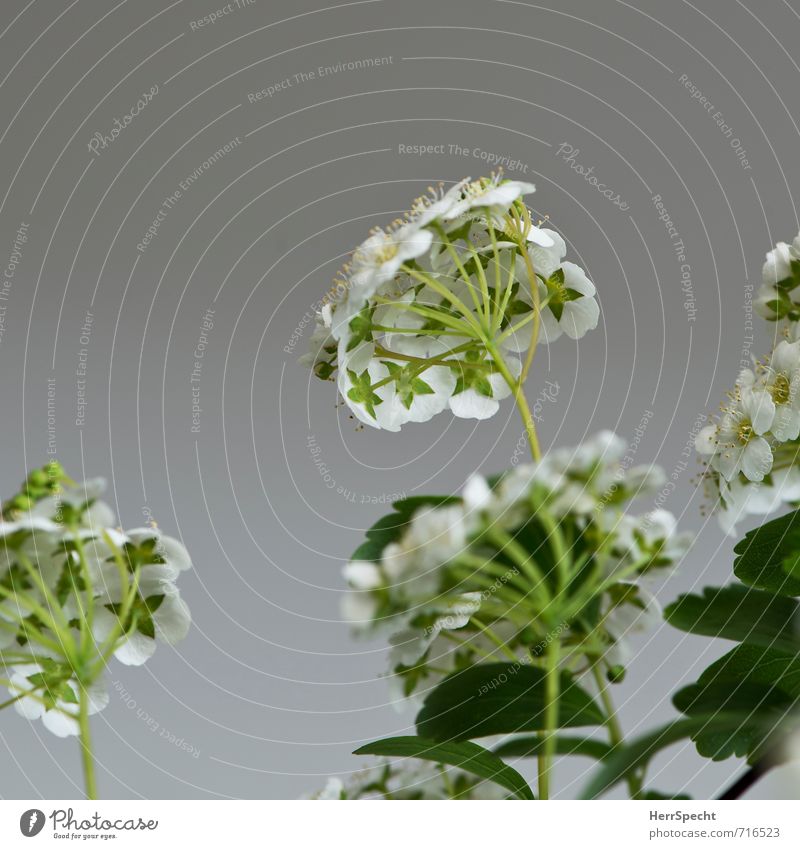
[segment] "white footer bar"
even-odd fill
[[[508,845],[634,849],[645,847],[735,847],[739,846],[800,847],[800,811],[797,802],[759,801],[715,802],[690,801],[496,802],[381,802],[341,803],[310,801],[29,801],[0,801],[0,847],[81,844],[154,847],[213,846],[224,848],[302,846],[394,849],[438,846],[467,847]]]

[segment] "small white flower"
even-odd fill
[[[542,313],[542,322],[541,335],[542,341],[548,344],[558,338],[563,333],[575,340],[582,338],[589,330],[596,328],[599,318],[599,307],[595,299],[596,289],[583,270],[573,262],[565,261],[544,281],[539,284],[541,302],[547,301]]]
[[[440,185],[437,189],[429,188],[429,195],[424,195],[414,201],[411,208],[410,215],[413,223],[418,227],[424,227],[441,220],[447,220],[455,204],[460,201],[463,190],[470,180],[466,177],[446,190]]]
[[[423,507],[414,513],[408,530],[399,542],[391,543],[383,550],[382,565],[385,574],[391,582],[413,582],[413,586],[407,586],[406,591],[416,595],[421,591],[424,595],[427,590],[421,589],[431,583],[435,586],[438,581],[437,569],[466,549],[468,526],[462,506],[452,505],[444,507]]]
[[[371,353],[368,346],[361,346],[366,349],[340,369],[338,381],[339,390],[347,405],[359,421],[374,428],[395,431],[399,430],[403,420],[399,407],[394,403],[396,392],[388,367],[380,361],[371,358]]]
[[[741,471],[751,481],[761,481],[772,467],[772,451],[764,435],[770,430],[775,416],[775,405],[768,392],[743,389],[740,399],[724,412],[717,426],[716,437],[716,450],[713,456],[714,465],[729,482]],[[698,436],[699,445],[703,446],[703,440]]]
[[[653,561],[656,566],[664,564],[672,565],[680,561],[689,549],[693,540],[693,534],[689,532],[677,532],[677,521],[673,514],[663,509],[656,509],[646,514],[638,523],[636,530],[640,547],[644,554],[653,557]]]
[[[32,721],[41,718],[44,725],[50,732],[60,737],[74,736],[79,734],[78,718],[80,686],[65,665],[54,662],[44,665],[37,663],[16,665],[10,679],[11,685],[9,689],[12,695],[31,693],[14,703],[15,710],[22,716]],[[89,715],[96,714],[107,706],[109,697],[102,680],[97,680],[87,690]]]
[[[344,594],[341,603],[341,613],[344,620],[348,622],[356,629],[365,630],[374,623],[378,607],[377,600],[368,592],[354,591]]]
[[[566,244],[563,238],[555,231],[544,227],[541,231],[552,244],[545,246],[535,243],[529,250],[536,274],[546,279],[550,277],[559,267],[567,252]]]
[[[783,442],[797,439],[800,434],[800,342],[781,341],[775,348],[771,357],[764,369],[763,387],[770,395],[775,405],[775,415],[770,428],[771,433],[778,441]]]
[[[510,205],[524,195],[535,191],[535,185],[523,181],[503,180],[497,176],[464,183],[461,189],[462,198],[453,204],[442,217],[445,222],[459,219],[477,210],[485,212],[498,227],[502,225],[504,215]]]
[[[98,477],[74,485],[62,484],[61,490],[58,494],[46,497],[37,502],[30,510],[31,517],[49,519],[61,523],[67,519],[77,518],[79,526],[93,530],[111,527],[117,522],[112,509],[100,499],[106,488],[105,478]]]
[[[790,247],[786,242],[778,242],[775,248],[767,253],[765,262],[762,271],[762,277],[765,285],[772,286],[776,286],[792,276],[791,261],[793,259]]]
[[[186,637],[191,624],[191,617],[188,606],[181,598],[178,590],[171,584],[146,574],[140,582],[140,590],[133,609],[136,627],[120,639],[113,655],[125,665],[139,666],[145,663],[155,653],[158,640],[172,646]],[[104,643],[120,623],[117,613],[107,607],[101,607],[95,611],[94,632],[99,645]]]
[[[753,307],[757,314],[763,318],[770,321],[774,321],[782,317],[785,313],[788,306],[776,288],[772,285],[762,284],[756,292],[756,296],[753,300]]]
[[[640,585],[632,582],[622,582],[614,586],[611,592],[603,597],[603,619],[605,631],[614,638],[614,643],[606,653],[605,660],[610,665],[623,665],[630,660],[631,654],[628,639],[631,635],[658,627],[662,619],[661,609],[655,597]]]
[[[367,561],[351,561],[343,568],[343,575],[349,586],[356,590],[369,590],[376,589],[381,586],[382,580],[379,568],[375,563]]]
[[[399,665],[406,666],[413,666],[424,656],[442,631],[454,631],[466,627],[472,616],[479,612],[481,604],[481,593],[469,592],[434,604],[433,609],[439,614],[427,628],[407,628],[391,636],[389,641],[393,648],[390,654],[390,667],[393,669]]]
[[[476,474],[470,477],[463,489],[461,494],[464,505],[468,512],[484,510],[489,507],[493,499],[492,491],[484,477]]]
[[[488,373],[484,370],[478,371],[465,366],[462,370],[456,389],[449,399],[449,405],[452,412],[458,418],[485,420],[493,416],[499,409],[499,402],[511,395],[511,388],[499,372]],[[518,377],[521,371],[521,363],[513,357],[505,362],[514,378]],[[483,362],[491,363],[488,359]]]

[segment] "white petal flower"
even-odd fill
[[[369,592],[348,592],[343,596],[341,604],[341,611],[343,619],[359,629],[364,629],[373,624],[378,608],[378,604],[374,597]]]
[[[98,477],[76,484],[62,484],[61,489],[57,494],[40,499],[30,510],[30,516],[61,522],[65,520],[65,511],[69,510],[72,518],[77,518],[80,527],[96,530],[113,526],[116,520],[113,510],[106,504],[99,500],[106,488],[105,478]]]
[[[394,403],[396,394],[394,381],[392,382],[388,367],[380,361],[369,359],[365,368],[361,369],[358,362],[348,363],[347,367],[340,370],[339,377],[339,389],[348,406],[358,420],[374,428],[392,431],[399,431],[403,417],[398,405]]]
[[[122,664],[138,666],[143,664],[155,653],[158,640],[172,646],[185,637],[191,624],[191,617],[188,607],[175,587],[167,582],[154,587],[143,587],[135,605],[136,627],[118,640],[114,655]],[[118,614],[107,608],[100,608],[95,612],[94,631],[98,643],[102,645],[120,624]]]
[[[544,227],[541,232],[553,243],[548,246],[542,246],[536,243],[529,250],[534,267],[536,273],[546,279],[550,277],[562,263],[567,251],[565,241],[557,232]]]
[[[757,291],[753,303],[753,307],[758,315],[767,320],[774,321],[782,317],[785,313],[787,306],[777,289],[773,285],[762,284]]]
[[[360,590],[369,590],[376,589],[381,586],[382,580],[379,568],[375,563],[367,561],[352,561],[345,565],[343,572],[344,578],[353,589]]]
[[[713,464],[729,482],[741,471],[751,481],[761,481],[772,467],[772,451],[768,442],[763,436],[771,428],[775,415],[775,405],[770,395],[762,390],[743,390],[739,401],[725,411],[717,426],[716,437],[717,447],[712,459]]]
[[[463,509],[459,504],[446,507],[423,507],[415,512],[409,525],[409,529],[399,542],[388,545],[383,552],[382,567],[391,582],[415,580],[415,586],[407,589],[416,592],[425,577],[437,580],[434,570],[459,554],[466,546],[468,524]]]
[[[762,271],[763,280],[765,285],[776,286],[792,276],[791,263],[792,257],[790,246],[784,242],[779,242],[773,250],[767,253],[765,262]]]
[[[763,367],[763,378],[756,384],[756,376],[746,378],[752,383],[764,389],[771,397],[775,405],[775,415],[770,427],[771,434],[780,442],[784,442],[797,439],[800,434],[800,342],[791,343],[784,340],[777,345],[768,361]]]
[[[632,582],[621,582],[614,587],[611,593],[604,597],[603,613],[605,630],[613,637],[615,641],[611,651],[607,652],[605,660],[611,665],[628,663],[631,655],[627,640],[633,634],[650,630],[658,626],[662,619],[661,609],[655,597],[640,585]]]
[[[440,185],[437,189],[429,188],[429,194],[420,197],[412,204],[410,215],[413,222],[417,227],[425,227],[437,221],[447,220],[455,204],[460,202],[463,189],[469,183],[469,178],[465,178],[446,190]]]
[[[504,180],[498,177],[486,178],[471,182],[465,182],[461,189],[462,198],[451,206],[449,210],[442,217],[444,221],[451,221],[459,219],[477,210],[484,211],[490,216],[497,226],[502,225],[502,217],[510,205],[524,195],[534,192],[536,187],[532,184],[520,181]]]
[[[486,480],[481,476],[476,474],[470,477],[463,489],[461,494],[465,508],[469,511],[478,511],[486,509],[492,503],[492,492]]]
[[[69,669],[54,662],[52,666],[43,666],[38,663],[16,665],[10,679],[11,685],[9,689],[12,695],[31,693],[14,703],[15,710],[22,716],[32,721],[41,718],[45,727],[55,735],[61,737],[74,736],[79,733],[78,717],[80,688]],[[108,694],[102,681],[97,681],[87,689],[88,712],[91,716],[107,706],[109,699]]]
[[[511,389],[501,374],[497,372],[486,374],[485,372],[477,373],[466,367],[460,379],[460,384],[449,399],[449,406],[454,415],[460,418],[484,420],[493,416],[499,409],[499,401],[508,397],[511,393]],[[514,378],[518,377],[521,370],[521,362],[515,358],[511,358],[506,362]]]
[[[549,313],[548,321],[543,323],[542,338],[545,343],[550,343],[563,332],[572,339],[580,339],[588,330],[596,328],[599,317],[599,307],[594,298],[597,290],[581,268],[572,262],[565,261],[553,271],[540,288],[542,299],[547,298],[547,303],[543,313],[543,319]],[[554,326],[553,319],[557,325],[558,331]]]

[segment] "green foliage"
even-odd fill
[[[501,663],[480,664],[453,674],[440,683],[427,697],[416,719],[418,735],[440,741],[473,739],[495,734],[537,731],[545,728],[545,673],[541,669],[525,665]],[[562,673],[557,728],[598,725],[604,723],[604,715],[588,693],[577,685],[568,673]]]
[[[476,776],[493,782],[507,789],[518,799],[531,800],[535,798],[525,779],[515,770],[503,762],[497,755],[474,743],[466,741],[441,743],[420,737],[407,736],[384,739],[368,744],[355,751],[355,755],[374,755],[388,757],[412,757],[457,767]]]
[[[735,584],[722,588],[705,588],[701,595],[686,594],[665,609],[665,619],[678,629],[699,635],[722,638],[792,653],[800,651],[800,641],[797,630],[800,605],[797,601],[762,590],[749,588],[741,584]]]
[[[700,754],[713,760],[721,760],[733,755],[755,761],[775,731],[797,708],[800,695],[800,654],[786,654],[755,645],[741,644],[706,669],[696,683],[677,691],[673,699],[676,707],[689,716],[710,716],[709,721],[692,735]],[[738,725],[719,725],[714,716],[734,712],[741,718]]]
[[[605,758],[614,750],[611,745],[600,740],[585,738],[560,736],[556,738],[555,753],[559,755],[590,757],[600,761]],[[525,757],[534,757],[540,755],[544,748],[544,742],[541,737],[531,736],[513,738],[501,744],[494,749],[494,753],[502,758]]]
[[[794,597],[800,594],[797,565],[800,554],[800,510],[769,522],[750,532],[735,546],[734,573],[743,581],[723,588],[704,588],[702,595],[683,595],[665,610],[666,620],[676,627],[691,633],[735,641],[737,645],[703,672],[696,682],[678,691],[673,698],[674,705],[689,718],[705,717],[706,721],[690,733],[700,755],[716,761],[733,756],[747,758],[750,763],[756,762],[793,723],[800,706],[800,604]],[[738,716],[738,723],[730,723],[723,717]]]
[[[800,578],[797,571],[798,558],[800,554],[800,511],[795,511],[769,522],[750,532],[735,546],[734,551],[738,556],[734,563],[734,573],[744,584],[784,596],[800,596]]]

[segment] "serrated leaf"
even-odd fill
[[[539,668],[503,663],[477,665],[450,675],[428,695],[416,719],[417,730],[420,736],[440,740],[463,740],[497,734],[543,730],[546,703],[544,672]],[[568,673],[562,673],[557,728],[573,727],[603,724],[604,715],[591,696],[576,684]]]
[[[666,748],[699,733],[712,722],[719,730],[734,729],[741,725],[743,717],[739,714],[721,713],[710,716],[701,715],[676,719],[657,729],[615,749],[602,763],[581,795],[582,799],[594,799],[605,793],[632,773],[644,769],[656,754]]]
[[[734,573],[746,585],[765,590],[785,596],[800,596],[800,580],[788,574],[784,567],[785,561],[790,560],[794,561],[800,549],[800,511],[795,511],[769,522],[750,532],[735,546],[734,551],[738,556],[734,563]]]
[[[679,690],[673,697],[674,705],[685,714],[711,716],[711,721],[693,735],[699,754],[714,760],[721,760],[734,755],[754,760],[780,724],[796,710],[800,701],[800,654],[785,654],[758,646],[741,644],[704,670],[696,683]],[[713,717],[733,713],[740,717],[740,725],[721,727]]]
[[[673,626],[683,631],[710,637],[717,637],[793,653],[800,651],[800,634],[798,633],[800,606],[795,600],[738,584],[720,588],[705,587],[701,595],[691,594],[682,595],[665,609],[665,618]]]
[[[472,742],[446,742],[442,743],[415,736],[389,738],[365,745],[353,753],[357,755],[374,755],[386,757],[412,757],[457,767],[472,774],[502,786],[519,799],[530,800],[534,799],[534,795],[524,778],[515,770],[506,764],[495,754]]]

